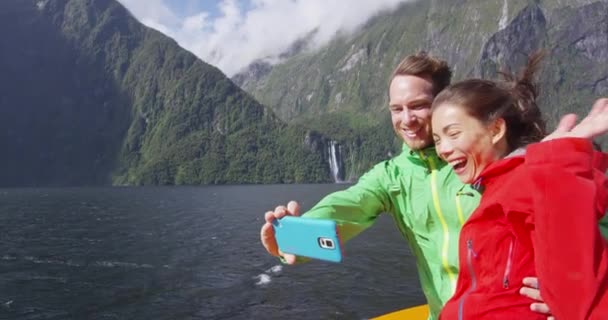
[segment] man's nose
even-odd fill
[[[412,111],[408,109],[405,109],[402,113],[402,122],[406,123],[412,123],[416,121],[416,117]]]

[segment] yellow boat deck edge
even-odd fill
[[[416,320],[427,320],[429,314],[429,310],[428,305],[422,305],[414,307],[400,310],[374,318],[370,320],[395,320],[399,319]]]

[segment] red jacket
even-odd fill
[[[605,213],[608,197],[608,185],[604,172],[608,163],[608,155],[593,151],[591,143],[587,140],[568,138],[529,145],[524,156],[506,158],[494,163],[484,170],[476,184],[483,193],[481,203],[464,225],[460,235],[459,250],[460,270],[455,294],[446,304],[440,316],[441,320],[464,319],[544,319],[548,317],[530,311],[531,300],[519,294],[523,277],[538,276],[542,295],[557,320],[588,319],[608,319],[608,243],[601,237],[598,227],[598,219]]]

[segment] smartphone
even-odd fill
[[[342,258],[342,248],[336,222],[328,219],[317,219],[302,217],[285,216],[284,218],[273,220],[273,225],[278,246],[282,252],[310,258],[334,262],[341,262]]]

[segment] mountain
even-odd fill
[[[124,7],[114,0],[2,0],[0,6],[0,146],[2,152],[0,159],[0,186],[134,185],[240,183],[322,182],[331,181],[328,150],[320,146],[326,143],[322,136],[301,126],[286,124],[222,74],[218,69],[200,60],[166,36],[139,23]]]
[[[542,107],[553,123],[563,112],[585,113],[594,98],[608,94],[608,1],[583,0],[430,0],[405,3],[394,12],[378,15],[353,34],[338,34],[328,45],[314,49],[308,40],[315,31],[296,42],[276,61],[260,60],[231,81],[218,70],[180,47],[175,41],[139,23],[124,7],[114,0],[0,0],[0,129],[0,186],[63,186],[321,182],[355,180],[372,165],[399,152],[400,144],[391,130],[387,108],[387,80],[393,68],[404,55],[423,49],[447,59],[454,67],[456,80],[476,75],[493,78],[502,65],[514,68],[522,64],[527,53],[542,47],[549,52],[542,75]]]
[[[347,179],[355,179],[374,163],[399,151],[399,145],[391,131],[387,106],[388,79],[393,69],[404,56],[422,49],[444,58],[453,66],[456,80],[476,76],[495,78],[499,69],[504,65],[514,70],[523,64],[526,54],[543,47],[548,53],[541,76],[541,107],[552,125],[565,112],[586,113],[594,99],[608,94],[608,1],[576,0],[429,0],[404,3],[397,11],[374,17],[359,30],[351,34],[342,34],[323,47],[305,51],[272,66],[267,65],[263,73],[250,78],[239,76],[242,87],[263,104],[272,108],[280,118],[291,123],[305,124],[333,139],[343,150],[344,169]]]

